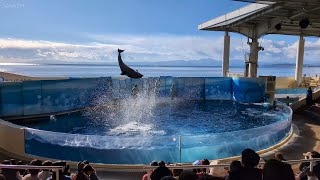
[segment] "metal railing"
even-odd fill
[[[56,174],[56,180],[59,180],[59,170],[63,170],[63,166],[42,166],[22,165],[10,165],[0,164],[0,169],[14,169],[18,170],[25,169],[38,169],[53,170]],[[230,164],[217,164],[215,165],[170,165],[166,166],[171,170],[181,170],[200,169],[206,169],[207,173],[209,168],[229,168]],[[305,162],[309,162],[310,164],[309,169],[312,173],[314,166],[318,164],[315,162],[320,162],[320,158],[316,158],[312,159],[306,159],[294,160],[282,161],[289,164],[296,164]],[[147,172],[149,172],[157,168],[157,166],[144,166],[143,169]],[[104,171],[110,169],[108,168],[99,168],[99,170]],[[262,166],[266,163],[264,162],[260,162],[258,166]],[[147,178],[150,179],[150,173]]]
[[[25,169],[36,169],[49,170],[53,170],[56,174],[56,180],[59,180],[59,170],[63,170],[63,167],[61,166],[40,166],[24,165],[12,165],[0,164],[0,169],[14,169],[18,170]]]

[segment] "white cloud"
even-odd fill
[[[125,61],[156,61],[187,60],[212,59],[218,60],[222,60],[223,42],[223,36],[219,37],[213,36],[182,36],[166,34],[154,35],[119,35],[86,35],[89,43],[72,43],[58,42],[39,40],[11,39],[0,38],[0,62],[29,62],[36,61],[50,62],[54,63],[55,60],[70,62],[117,62],[117,49],[120,48],[127,50],[123,55]],[[298,42],[289,44],[282,40],[277,41],[268,39],[264,39],[259,41],[266,51],[259,51],[259,62],[295,63],[296,51]],[[244,60],[244,53],[249,52],[249,48],[246,42],[246,38],[241,38],[231,35],[231,39],[230,60]],[[306,62],[312,62],[320,56],[320,40],[315,41],[307,41],[305,46],[306,50],[305,58]]]

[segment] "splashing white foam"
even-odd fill
[[[121,135],[162,135],[166,134],[165,131],[157,131],[155,126],[152,122],[154,115],[154,108],[158,102],[158,98],[157,92],[158,90],[156,86],[160,81],[155,81],[157,82],[152,82],[145,88],[136,85],[133,87],[138,87],[136,94],[117,101],[115,102],[107,98],[102,92],[96,93],[100,96],[95,97],[94,103],[98,106],[95,108],[91,108],[86,111],[85,116],[89,117],[93,122],[98,120],[100,125],[102,121],[107,125],[109,124],[111,128],[106,131],[106,134],[114,136]]]
[[[108,135],[118,135],[122,134],[127,135],[131,135],[129,136],[136,134],[142,135],[159,134],[163,135],[166,133],[163,131],[153,131],[153,126],[150,124],[143,124],[136,122],[130,122],[127,124],[122,124],[116,127],[109,130]]]

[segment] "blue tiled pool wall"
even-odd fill
[[[240,78],[208,77],[204,78],[198,77],[152,77],[140,79],[126,79],[120,80],[109,77],[101,78],[82,78],[76,79],[54,80],[29,81],[19,82],[6,82],[0,83],[0,117],[13,116],[20,116],[59,112],[81,108],[93,105],[96,98],[102,96],[108,99],[122,99],[130,97],[132,88],[137,85],[140,90],[145,90],[142,92],[148,92],[148,90],[153,89],[158,97],[171,97],[170,89],[174,89],[176,97],[188,100],[234,100],[238,102],[249,103],[262,102],[265,96],[266,88],[266,84],[265,80],[257,78]]]

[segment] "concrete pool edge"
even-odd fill
[[[0,144],[0,153],[12,157],[19,159],[26,160],[36,159],[35,158],[43,160],[58,160],[56,159],[36,156],[25,153],[24,130],[25,127],[14,124],[0,119],[0,142],[4,142]],[[132,165],[128,164],[111,164],[91,163],[98,169],[105,169],[103,170],[109,169],[113,171],[119,171],[128,172],[126,171],[135,172],[142,172],[147,171],[142,168],[147,165],[144,164],[136,164]],[[278,143],[272,146],[262,150],[258,151],[258,154],[262,155],[269,152],[273,151],[289,142],[293,136],[294,133],[293,128],[291,123],[291,127],[288,135],[284,138]],[[240,159],[240,156],[231,157],[212,160],[214,161],[223,162],[231,161],[236,159]],[[72,161],[68,161],[66,162],[75,168],[78,162]],[[190,163],[178,163],[181,164],[192,164]],[[10,141],[6,138],[9,136],[10,137]],[[20,144],[16,143],[19,142]]]

